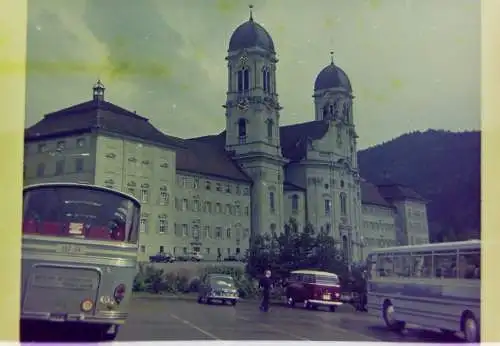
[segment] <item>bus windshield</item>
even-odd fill
[[[23,208],[23,234],[30,234],[60,237],[67,237],[135,243],[138,238],[138,229],[139,205],[132,200],[120,194],[90,186],[63,186],[42,186],[30,188],[24,191]]]

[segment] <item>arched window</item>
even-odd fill
[[[268,119],[267,122],[267,135],[268,139],[272,139],[273,138],[274,126],[274,122],[270,119]]]
[[[237,86],[238,92],[248,91],[249,89],[249,70],[247,67],[243,67],[242,69],[238,71],[237,76]]]
[[[299,199],[298,195],[294,194],[292,197],[292,212],[296,213],[297,211],[298,213],[299,205]]]
[[[347,214],[346,196],[345,193],[341,193],[340,196],[340,203],[341,215],[346,216],[344,215],[348,215]]]
[[[349,251],[348,240],[346,235],[345,235],[343,236],[342,237],[342,245],[344,257],[345,259],[349,258]]]
[[[268,67],[264,67],[262,70],[263,89],[265,93],[271,93],[270,72]]]
[[[246,125],[246,120],[242,118],[241,117],[238,121],[238,132],[239,142],[240,144],[244,144],[246,141],[247,132]]]
[[[275,212],[275,195],[273,191],[270,191],[269,194],[269,202],[270,212],[273,213]]]

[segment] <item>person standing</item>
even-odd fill
[[[269,309],[269,304],[270,292],[272,285],[271,275],[271,271],[270,270],[266,270],[264,274],[264,276],[260,281],[259,286],[261,290],[262,294],[262,299],[261,303],[260,308],[262,311],[267,312]]]

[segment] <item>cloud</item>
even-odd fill
[[[335,62],[345,70],[351,80],[355,95],[355,119],[361,147],[375,144],[415,129],[440,128],[456,130],[479,127],[480,108],[479,91],[480,3],[470,0],[346,1],[316,0],[312,3],[296,0],[254,1],[254,18],[266,28],[273,37],[279,58],[277,88],[283,108],[281,119],[282,124],[309,121],[314,118],[312,96],[314,77],[329,61],[329,50],[335,50]],[[221,131],[225,124],[223,108],[227,83],[226,57],[229,38],[236,27],[248,18],[248,3],[244,1],[214,0],[141,0],[75,0],[71,1],[47,0],[29,2],[28,55],[28,124],[32,124],[47,112],[89,99],[92,85],[99,76],[104,80],[108,100],[149,118],[157,127],[170,134],[183,137],[197,136]]]

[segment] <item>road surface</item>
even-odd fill
[[[299,308],[290,309],[284,306],[273,305],[268,313],[259,312],[257,302],[241,302],[235,307],[228,305],[200,305],[195,299],[173,298],[166,298],[159,296],[144,296],[133,298],[129,319],[120,331],[116,341],[218,340],[273,340],[350,341],[366,342],[375,341],[400,342],[458,343],[461,339],[454,336],[444,336],[441,332],[409,329],[402,334],[393,333],[386,330],[381,321],[362,312],[356,312],[348,305],[342,307],[333,313],[326,310],[307,310]],[[64,334],[64,327],[55,329],[46,327],[31,329],[22,336],[22,341],[91,341],[85,339],[85,335],[79,335],[73,331]]]
[[[409,342],[457,343],[462,341],[457,337],[447,337],[436,331],[425,331],[411,328],[403,334],[398,334],[387,331],[379,320],[364,313],[356,312],[347,305],[332,313],[327,310],[312,311],[299,308],[292,309],[282,306],[272,306],[268,313],[260,312],[256,303],[242,302],[235,307],[216,305],[200,305],[195,300],[152,298],[138,298],[133,301],[133,312],[129,320],[120,332],[117,341],[147,341],[176,340],[300,340],[323,341],[386,341]]]

